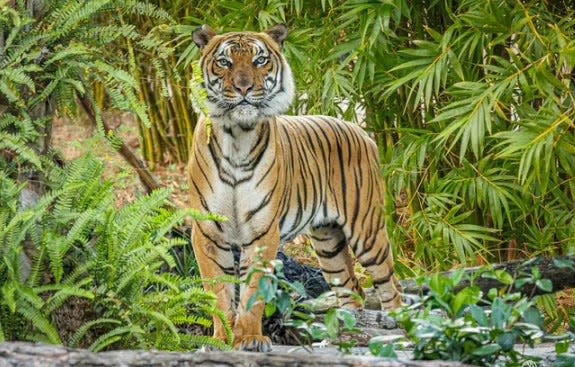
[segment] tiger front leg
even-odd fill
[[[256,301],[248,310],[248,303],[252,297],[254,297],[257,291],[258,285],[263,273],[258,271],[253,273],[247,283],[247,275],[250,267],[255,266],[259,267],[264,266],[271,270],[271,266],[270,261],[276,258],[279,241],[279,233],[269,233],[267,236],[243,248],[240,260],[240,274],[242,282],[240,289],[240,300],[237,312],[236,321],[233,328],[234,338],[234,348],[240,350],[263,352],[271,351],[271,341],[269,337],[263,335],[262,330],[262,318],[265,305],[260,301]]]
[[[219,247],[203,233],[199,224],[195,223],[193,227],[192,236],[192,245],[202,280],[204,280],[204,288],[215,293],[217,298],[216,304],[216,308],[222,311],[228,324],[232,326],[235,318],[235,312],[233,303],[235,292],[235,284],[221,281],[221,277],[228,273],[233,274],[234,270],[234,260],[232,251],[223,249]],[[227,343],[227,335],[225,326],[221,319],[214,315],[213,320],[214,333],[213,337],[221,340]]]

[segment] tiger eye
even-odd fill
[[[268,60],[269,59],[264,56],[260,56],[253,62],[255,66],[261,66],[265,65],[268,61]]]
[[[222,68],[230,68],[232,65],[232,63],[228,60],[224,58],[223,58],[216,60],[217,65]]]

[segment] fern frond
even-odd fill
[[[2,287],[1,291],[3,298],[2,303],[8,308],[11,313],[15,313],[17,305],[16,298],[16,289],[17,287],[14,281],[10,282],[6,282]]]
[[[92,0],[88,2],[77,2],[73,1],[69,2],[70,6],[64,9],[58,9],[53,13],[52,17],[56,17],[60,22],[54,22],[59,25],[53,29],[54,34],[53,37],[56,38],[68,35],[70,33],[77,30],[79,24],[89,20],[102,10],[102,8],[109,4],[112,0]]]
[[[27,284],[32,287],[37,286],[41,279],[43,275],[45,267],[45,261],[46,251],[45,247],[41,246],[35,254],[32,260],[32,264],[29,275],[27,280]]]
[[[36,92],[35,91],[35,84],[32,78],[28,75],[27,75],[25,71],[28,68],[20,67],[14,68],[8,68],[0,71],[0,80],[3,80],[5,82],[11,82],[19,85],[23,85],[29,88],[32,93]]]
[[[155,18],[171,23],[175,22],[172,16],[168,12],[154,4],[149,2],[144,2],[136,0],[129,0],[124,2],[121,9],[127,14],[131,14]]]
[[[208,308],[204,310],[217,317],[223,325],[227,340],[227,345],[231,346],[231,345],[233,341],[233,332],[231,326],[230,326],[224,313],[222,310],[215,308]]]
[[[12,86],[7,83],[3,80],[0,80],[0,95],[4,95],[8,101],[9,102],[14,104],[17,106],[22,107],[26,106],[18,91]]]
[[[71,347],[75,347],[78,343],[86,334],[91,328],[97,326],[101,325],[110,324],[120,325],[121,321],[114,319],[102,318],[98,318],[98,319],[86,322],[76,331],[72,337],[68,340],[67,345]]]
[[[120,210],[117,216],[117,220],[124,228],[130,228],[130,231],[122,232],[120,238],[119,245],[122,249],[130,245],[129,244],[137,242],[137,238],[141,237],[143,231],[149,219],[151,214],[158,210],[166,204],[170,193],[170,191],[166,189],[160,189],[154,191],[150,194],[137,199]]]
[[[29,322],[48,339],[49,342],[55,344],[61,344],[62,342],[60,337],[55,326],[48,320],[40,310],[36,308],[28,302],[18,302],[18,306],[16,312],[23,316]]]
[[[71,47],[63,48],[59,49],[51,55],[49,59],[43,65],[48,66],[61,60],[65,60],[69,58],[73,60],[78,56],[89,55],[97,51],[90,48],[85,45],[80,43],[76,43],[71,45]]]
[[[136,31],[136,27],[133,24],[119,25],[111,24],[113,25],[105,25],[88,30],[82,37],[88,40],[96,40],[100,44],[106,45],[116,40],[121,37],[127,39],[134,40],[140,37],[140,34]]]
[[[66,302],[68,298],[73,297],[84,298],[89,300],[93,300],[95,296],[93,292],[83,289],[82,289],[77,286],[72,286],[72,287],[64,285],[58,288],[61,288],[47,300],[43,310],[45,313],[50,314],[55,310],[59,308]]]
[[[0,148],[11,150],[17,154],[20,158],[29,163],[30,163],[39,168],[41,168],[41,162],[39,157],[35,151],[31,148],[23,141],[16,136],[4,132],[0,132]]]
[[[127,336],[145,335],[144,331],[137,325],[128,325],[126,326],[120,326],[102,335],[98,338],[90,345],[88,349],[94,352],[98,352],[106,348]]]
[[[137,315],[143,316],[156,322],[155,329],[161,329],[161,326],[165,326],[169,331],[175,339],[175,342],[179,344],[180,342],[179,333],[177,328],[173,322],[163,313],[152,310],[140,308],[132,308],[133,312]]]
[[[196,315],[182,315],[180,316],[173,316],[172,319],[175,324],[180,325],[199,325],[203,327],[207,328],[212,326],[213,322],[211,319],[209,319]]]

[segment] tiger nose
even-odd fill
[[[244,96],[253,89],[253,83],[249,82],[247,83],[243,83],[238,85],[234,85],[235,90],[240,93]]]
[[[233,80],[233,84],[236,91],[240,93],[244,96],[250,91],[253,89],[253,82],[249,75],[247,75],[240,73],[240,74],[236,76]]]

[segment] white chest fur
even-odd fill
[[[205,197],[208,206],[212,212],[226,216],[228,221],[221,223],[223,239],[227,243],[239,245],[250,243],[254,238],[268,228],[270,218],[273,214],[273,206],[270,199],[270,190],[269,181],[274,175],[269,172],[274,160],[275,148],[268,129],[259,128],[249,129],[242,129],[238,125],[228,129],[214,127],[214,143],[219,151],[218,165],[212,167],[211,173],[214,177],[213,191]]]

